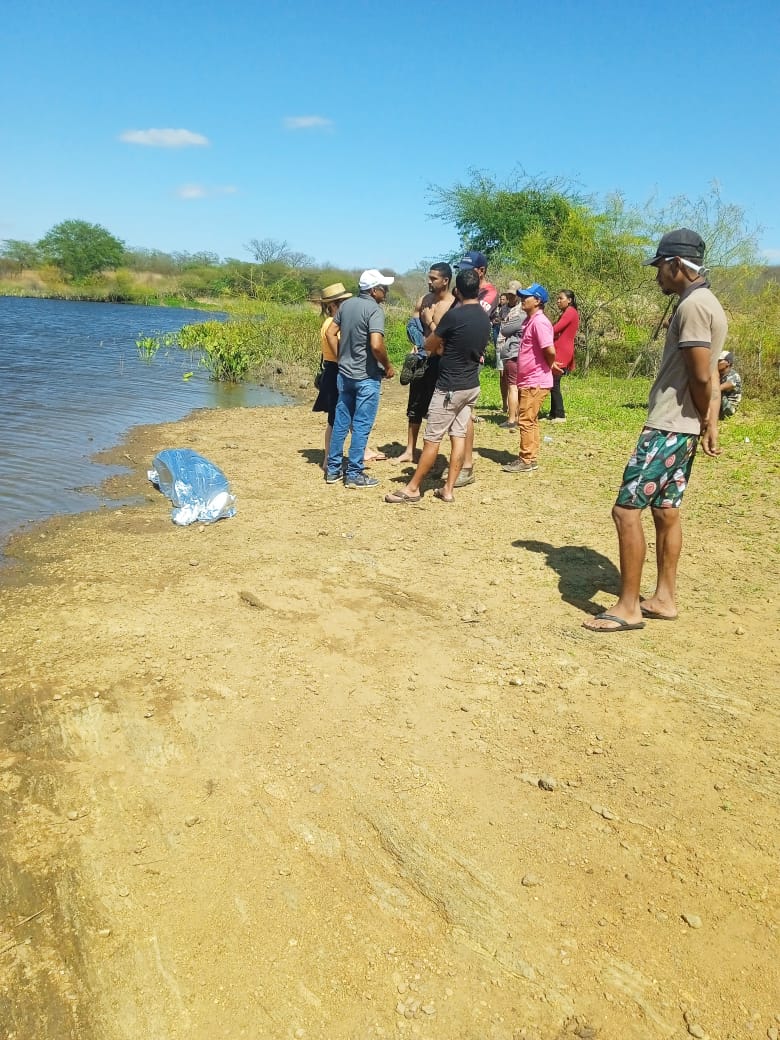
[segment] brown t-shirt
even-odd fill
[[[705,346],[710,349],[710,371],[713,376],[717,367],[717,360],[725,342],[728,326],[725,312],[707,284],[691,287],[684,293],[668,329],[659,372],[649,394],[649,408],[646,426],[663,431],[699,435],[701,424],[689,390],[688,377],[683,351],[692,347]]]

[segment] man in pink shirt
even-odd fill
[[[517,362],[517,381],[519,401],[518,426],[520,437],[519,458],[501,468],[508,473],[530,473],[538,468],[537,460],[540,446],[539,412],[542,403],[553,385],[552,366],[555,360],[555,353],[553,328],[543,309],[549,298],[547,290],[537,282],[518,292],[526,318],[522,329]]]

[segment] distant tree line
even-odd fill
[[[618,372],[652,372],[663,340],[659,321],[666,304],[643,261],[665,231],[680,226],[691,226],[705,238],[711,279],[731,318],[730,345],[755,386],[780,387],[780,270],[760,263],[756,229],[748,226],[742,209],[723,200],[715,185],[702,199],[678,198],[665,205],[630,206],[619,193],[601,200],[585,195],[563,179],[534,179],[521,172],[501,184],[488,174],[472,170],[467,181],[431,189],[432,214],[454,227],[458,245],[450,257],[432,256],[430,260],[455,259],[465,250],[478,249],[489,257],[489,277],[501,291],[511,279],[542,282],[553,294],[564,287],[576,293],[580,318],[580,369],[594,362]],[[323,285],[341,281],[355,290],[359,272],[319,263],[282,240],[254,237],[244,245],[250,259],[220,258],[212,252],[174,252],[129,247],[100,225],[70,219],[54,226],[36,244],[10,239],[0,244],[0,291],[135,302],[213,301],[225,306],[236,299],[286,305],[316,300]],[[393,293],[400,320],[423,289],[427,262],[397,278]],[[19,287],[34,271],[39,284]]]
[[[0,276],[17,276],[27,271],[48,269],[76,292],[80,289],[86,294],[103,286],[113,299],[132,299],[145,294],[137,279],[143,275],[166,281],[165,292],[188,299],[243,297],[269,302],[295,304],[314,299],[324,285],[338,281],[355,285],[359,272],[325,264],[318,264],[310,257],[291,248],[287,242],[268,238],[250,240],[245,247],[252,259],[221,258],[209,251],[166,253],[160,250],[129,247],[102,226],[79,220],[68,220],[55,225],[36,243],[7,239],[0,244]]]

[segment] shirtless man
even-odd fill
[[[408,433],[406,450],[395,461],[399,463],[412,463],[418,460],[417,442],[422,421],[427,414],[438,376],[439,366],[439,355],[430,355],[424,376],[410,383],[407,409]],[[415,309],[415,317],[419,318],[426,339],[433,333],[442,317],[452,306],[455,298],[450,290],[452,270],[448,263],[431,264],[428,276],[428,292],[418,300]]]
[[[442,438],[448,433],[451,441],[451,457],[448,475],[444,485],[434,491],[434,497],[446,503],[454,502],[453,489],[456,485],[463,458],[466,433],[472,407],[480,394],[480,364],[490,338],[490,319],[480,305],[478,297],[480,283],[478,273],[472,269],[462,269],[456,279],[456,295],[459,305],[450,309],[438,323],[437,330],[425,340],[425,349],[432,355],[441,355],[437,385],[431,401],[424,439],[424,446],[414,474],[406,486],[386,495],[385,502],[393,504],[414,504],[422,500],[421,484],[436,462]]]

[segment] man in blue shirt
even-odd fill
[[[382,378],[391,379],[395,373],[388,357],[384,341],[385,318],[380,305],[386,299],[388,286],[394,283],[394,277],[384,275],[376,269],[363,271],[359,283],[360,295],[344,301],[326,332],[328,343],[337,355],[339,368],[337,383],[339,393],[327,462],[325,480],[330,484],[341,482],[344,445],[348,431],[352,432],[344,483],[347,488],[360,489],[375,487],[379,482],[364,472],[364,454],[378,411]]]

